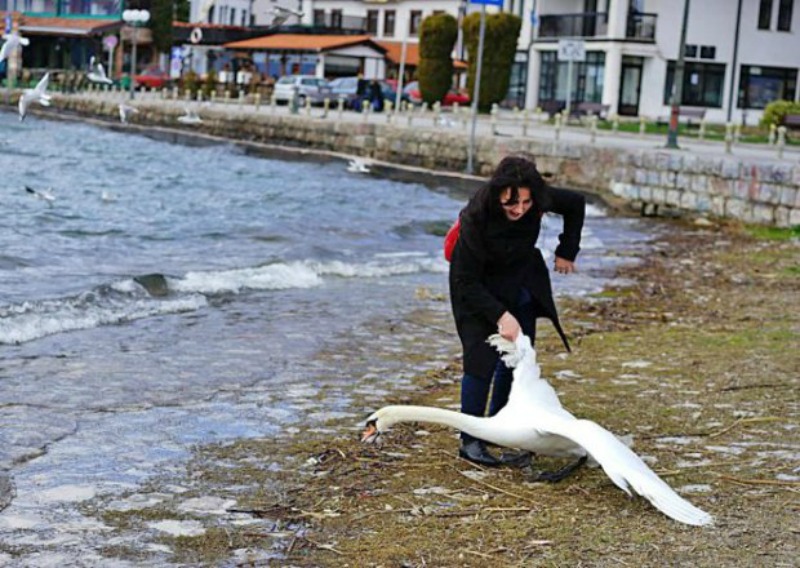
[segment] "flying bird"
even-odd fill
[[[514,343],[496,335],[491,336],[489,342],[502,353],[503,360],[513,371],[514,378],[507,405],[492,417],[476,417],[444,409],[419,406],[387,406],[380,409],[368,418],[362,441],[373,442],[386,430],[396,423],[413,421],[437,423],[456,428],[473,436],[501,446],[526,450],[544,456],[577,458],[576,462],[553,474],[543,474],[536,480],[559,481],[588,461],[599,464],[615,485],[631,496],[631,488],[670,518],[686,524],[700,526],[713,524],[713,518],[681,497],[646,465],[644,461],[608,430],[591,421],[578,419],[562,407],[554,388],[541,377],[535,351],[528,337],[520,333]]]
[[[29,46],[30,40],[20,35],[16,32],[13,32],[4,36],[6,40],[0,49],[0,62],[6,60],[15,48],[22,46]]]
[[[49,72],[47,72],[33,89],[25,88],[18,101],[18,106],[20,121],[24,120],[27,114],[28,107],[33,103],[37,103],[44,106],[50,106],[51,97],[46,93],[49,80]]]
[[[37,190],[30,187],[26,185],[25,188],[26,192],[35,196],[39,199],[47,202],[51,208],[56,198],[51,189],[47,190]]]
[[[270,24],[270,27],[275,27],[283,25],[290,17],[294,16],[300,21],[304,15],[304,12],[294,10],[279,6],[274,6],[271,11],[273,18]]]
[[[184,124],[195,125],[203,123],[202,119],[197,112],[187,107],[184,110],[185,114],[177,118],[178,121]]]
[[[359,158],[353,158],[349,160],[347,170],[348,172],[359,173],[370,173],[369,165],[369,161]]]
[[[138,109],[132,106],[123,103],[118,104],[120,121],[124,124],[128,122],[128,118],[130,114],[139,113]]]
[[[96,60],[95,56],[91,56],[89,66],[89,70],[86,75],[88,80],[93,83],[105,84],[109,85],[114,84],[112,80],[108,78],[102,63]]]

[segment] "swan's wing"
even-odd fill
[[[0,62],[4,61],[8,56],[8,54],[10,50],[10,43],[8,40],[3,43],[2,47],[0,47]]]
[[[21,36],[22,35],[17,35],[18,40],[18,44],[23,46],[27,46],[31,43],[30,42],[29,38]]]
[[[570,420],[547,413],[540,416],[531,416],[537,428],[569,439],[585,448],[600,465],[615,485],[630,495],[630,489],[645,498],[666,515],[680,522],[692,525],[707,525],[713,523],[713,518],[681,497],[646,465],[644,461],[611,433],[594,422],[586,420]]]

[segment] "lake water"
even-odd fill
[[[466,198],[446,188],[390,181],[346,171],[346,162],[281,161],[250,156],[234,145],[182,146],[75,122],[44,121],[33,116],[21,124],[14,113],[0,112],[0,154],[2,225],[0,229],[0,471],[15,489],[13,501],[0,515],[0,543],[37,551],[14,561],[29,566],[69,565],[71,559],[93,559],[103,531],[77,511],[81,500],[133,491],[158,472],[183,467],[192,445],[255,436],[270,436],[314,412],[317,421],[348,412],[347,386],[354,377],[376,372],[377,362],[346,356],[368,325],[387,320],[399,322],[419,305],[419,290],[446,295],[447,273],[439,231],[454,219]],[[599,207],[591,206],[585,229],[578,275],[555,277],[557,293],[579,295],[598,291],[609,282],[615,267],[645,245],[640,221],[607,217]],[[169,292],[155,297],[136,281],[145,274],[163,274]],[[547,217],[540,245],[549,254],[555,247],[561,219]],[[340,387],[343,396],[315,406],[308,401],[323,383]],[[456,336],[447,334],[430,358],[433,367],[456,346]],[[319,352],[340,352],[335,368],[320,362]],[[24,188],[53,192],[55,201],[40,200]],[[391,371],[398,378],[416,371],[398,366]],[[390,334],[376,339],[384,344],[393,342]],[[391,391],[390,380],[379,385]]]

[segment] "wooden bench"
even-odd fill
[[[688,127],[692,127],[694,125],[698,125],[704,119],[706,112],[706,108],[686,107],[679,107],[679,122],[684,121]],[[669,115],[667,118],[661,117],[657,119],[657,125],[669,125],[670,121]]]
[[[581,119],[586,116],[594,115],[606,120],[607,114],[611,105],[594,102],[579,102],[571,109],[570,116]]]
[[[541,110],[547,113],[550,119],[551,119],[557,114],[564,110],[566,105],[564,101],[554,100],[548,100],[544,101],[541,101],[540,106]]]
[[[787,129],[800,129],[800,114],[785,114],[781,121],[781,125],[787,127]]]

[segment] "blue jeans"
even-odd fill
[[[488,416],[493,416],[506,405],[513,380],[513,371],[505,365],[499,357],[495,368],[493,381],[467,374],[463,375],[461,383],[461,413],[476,416],[485,416],[487,403],[491,388],[491,399],[489,403]],[[522,290],[517,307],[511,311],[520,324],[523,333],[530,337],[532,344],[535,340],[536,324],[535,304],[526,290]],[[466,442],[475,438],[462,432],[461,439]]]

